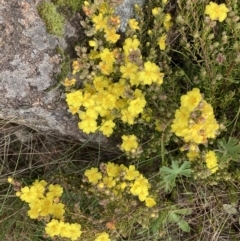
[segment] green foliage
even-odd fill
[[[39,14],[44,21],[45,22],[48,33],[61,37],[63,36],[63,32],[65,24],[65,18],[59,13],[58,12],[55,5],[54,4],[50,2],[44,1],[39,4],[37,8]]]
[[[225,138],[218,140],[219,156],[220,159],[225,160],[232,160],[238,162],[240,162],[240,147],[239,140],[233,137],[229,137],[228,141],[227,142]]]
[[[179,163],[176,161],[172,161],[171,169],[165,166],[164,165],[161,169],[160,167],[160,174],[162,179],[161,184],[165,186],[165,190],[166,192],[170,192],[176,185],[176,178],[181,176],[190,177],[192,172],[191,168],[190,170],[191,163],[187,161],[185,161],[179,168]]]

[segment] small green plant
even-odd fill
[[[163,179],[161,183],[165,188],[165,191],[168,192],[172,191],[172,190],[176,185],[176,178],[181,176],[190,177],[192,172],[191,167],[190,169],[191,163],[187,161],[185,161],[179,168],[179,165],[177,161],[172,161],[171,169],[165,166],[164,165],[161,169],[160,167],[160,174],[162,179]]]

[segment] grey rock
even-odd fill
[[[44,23],[37,13],[37,6],[40,0],[0,0],[0,119],[26,126],[41,132],[55,132],[61,135],[65,135],[70,136],[81,141],[86,141],[89,137],[80,131],[77,126],[78,120],[76,116],[72,116],[68,111],[62,88],[56,88],[49,91],[45,91],[50,87],[56,85],[56,77],[60,72],[60,57],[55,50],[56,46],[60,46],[65,49],[68,45],[66,39],[76,37],[74,27],[68,22],[65,39],[61,39],[47,34]],[[99,140],[92,139],[94,142]]]

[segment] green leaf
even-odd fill
[[[193,212],[189,209],[185,208],[186,209],[182,209],[174,210],[175,213],[183,215],[188,215],[192,213]]]
[[[182,219],[178,224],[181,230],[185,232],[190,232],[190,227],[187,221],[186,221]]]
[[[239,142],[236,138],[230,137],[227,143],[225,139],[222,139],[218,140],[218,148],[220,149],[221,155],[220,153],[220,158],[226,159],[230,159],[229,158],[234,161],[239,161],[240,163],[240,146]]]
[[[181,221],[181,217],[178,215],[173,211],[174,212],[170,212],[169,215],[169,221],[175,223],[179,223]]]
[[[192,172],[191,168],[190,170],[191,163],[187,161],[185,161],[179,168],[179,165],[177,161],[172,161],[171,169],[165,166],[164,165],[161,169],[160,167],[160,173],[162,177],[162,181],[161,184],[165,186],[165,190],[166,192],[170,192],[176,185],[176,178],[180,176],[190,177]]]
[[[190,232],[190,227],[186,220],[184,220],[181,216],[176,213],[180,211],[181,210],[173,210],[175,211],[171,211],[169,212],[169,216],[168,218],[169,222],[175,223],[178,224],[179,228],[183,231],[186,232]],[[185,211],[187,210],[185,209],[181,209]]]

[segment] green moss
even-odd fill
[[[38,12],[40,16],[45,22],[48,33],[53,34],[57,36],[62,37],[65,23],[65,18],[59,13],[57,11],[56,7],[53,3],[49,2],[43,2],[38,5]]]
[[[74,13],[80,10],[82,6],[83,1],[81,0],[53,0],[51,1],[57,5],[57,6],[62,7],[67,7],[71,9],[71,11],[75,12]]]

